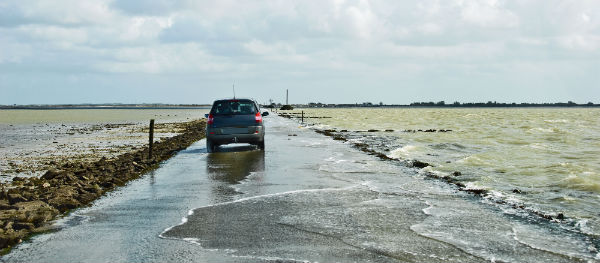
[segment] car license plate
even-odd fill
[[[244,134],[248,133],[248,128],[223,128],[222,130],[222,134]]]

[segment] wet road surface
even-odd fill
[[[274,116],[267,118],[266,151],[258,151],[253,146],[237,145],[222,147],[219,152],[207,154],[203,139],[164,163],[156,170],[99,200],[90,207],[78,210],[57,222],[58,231],[36,236],[0,259],[5,262],[289,262],[300,261],[323,262],[482,262],[494,260],[512,262],[570,262],[589,259],[594,255],[583,254],[577,249],[590,245],[576,237],[534,222],[516,219],[440,182],[425,179],[414,170],[376,159],[339,142],[300,127],[294,122]],[[551,252],[534,247],[536,240],[544,240],[554,248]],[[554,242],[559,238],[563,243]]]

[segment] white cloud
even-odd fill
[[[46,43],[64,43],[68,46],[85,43],[88,39],[88,33],[85,29],[79,28],[63,27],[52,25],[22,25],[15,30],[21,35],[29,37],[33,40],[42,41]]]
[[[269,60],[273,60],[283,62],[300,63],[304,63],[309,61],[308,57],[304,55],[299,55],[296,51],[292,45],[286,43],[280,42],[269,44],[263,42],[259,40],[254,39],[251,41],[243,44],[243,47],[254,55],[258,55],[265,59]]]
[[[116,49],[106,60],[100,62],[96,66],[98,70],[119,73],[143,73],[156,74],[163,73],[176,74],[200,72],[217,72],[225,70],[228,66],[224,63],[220,63],[218,59],[206,54],[198,44],[188,43],[186,44],[173,44],[145,47],[147,48],[132,47],[128,47]]]
[[[110,24],[110,19],[114,17],[114,12],[107,5],[108,1],[101,0],[91,1],[65,0],[56,0],[52,1],[38,0],[26,0],[22,1],[16,0],[5,0],[0,6],[0,12],[14,20],[12,21],[6,21],[10,24],[45,23],[46,24],[72,25],[106,24]]]
[[[461,16],[464,21],[483,27],[502,28],[512,28],[519,25],[519,18],[511,11],[503,7],[503,3],[498,0],[458,0],[457,3],[461,10]]]
[[[563,47],[577,51],[586,51],[598,53],[598,50],[600,50],[600,35],[588,35],[575,34],[569,35],[559,37],[557,41]]]

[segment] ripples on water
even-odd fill
[[[457,178],[470,187],[490,190],[490,198],[497,198],[550,214],[564,213],[580,231],[596,236],[600,234],[600,109],[580,108],[505,108],[444,109],[440,108],[413,109],[348,108],[344,109],[303,109],[307,116],[327,116],[331,119],[309,119],[320,128],[332,128],[349,130],[346,136],[354,142],[364,142],[393,158],[404,160],[414,159],[434,164],[423,170],[449,177],[453,171],[459,171],[462,175]],[[405,130],[449,129],[453,132],[405,132]],[[368,130],[394,130],[394,132],[364,132]]]

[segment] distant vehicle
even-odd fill
[[[257,145],[259,149],[264,150],[265,146],[264,138],[265,132],[262,116],[268,116],[268,112],[261,113],[258,104],[254,101],[250,99],[226,99],[224,100],[218,100],[214,101],[210,113],[205,116],[208,118],[206,129],[206,143],[208,152],[214,152],[220,145],[232,143],[248,143]]]

